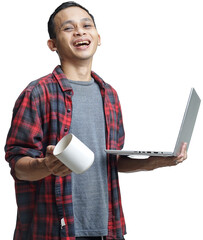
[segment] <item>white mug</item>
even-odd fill
[[[75,136],[73,134],[69,134],[65,136],[56,144],[53,154],[65,165],[72,171],[77,174],[83,173],[84,172],[90,168],[94,161],[94,153],[83,143]]]

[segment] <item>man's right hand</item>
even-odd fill
[[[53,153],[55,146],[49,145],[47,148],[45,159],[44,161],[47,168],[50,173],[57,176],[61,176],[62,177],[67,175],[71,173],[71,170],[67,167],[59,160],[53,155]]]
[[[15,172],[16,178],[20,180],[31,181],[37,181],[42,179],[52,174],[56,176],[60,176],[63,177],[71,173],[71,170],[68,168],[53,155],[54,146],[51,145],[47,147],[46,155],[45,158],[32,158],[27,156],[20,159],[16,162],[15,167]]]

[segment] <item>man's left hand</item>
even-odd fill
[[[183,161],[187,159],[187,143],[184,143],[182,146],[180,153],[178,156],[173,158],[173,160],[175,164],[176,165],[183,162]]]
[[[150,157],[149,159],[153,161],[154,159],[155,167],[155,168],[169,166],[174,166],[178,164],[183,162],[183,161],[187,159],[187,143],[184,143],[181,148],[180,153],[178,156],[172,157]]]

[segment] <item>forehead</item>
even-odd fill
[[[70,20],[76,22],[78,22],[82,20],[80,19],[89,18],[91,20],[92,20],[90,16],[86,11],[81,8],[77,7],[70,7],[65,9],[64,9],[57,13],[54,19],[55,25],[59,27],[65,22]]]

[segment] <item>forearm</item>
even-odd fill
[[[146,171],[153,170],[157,168],[175,165],[173,161],[172,162],[170,158],[156,157],[150,157],[146,159],[133,159],[126,156],[118,156],[118,171],[121,172],[131,172]]]
[[[45,164],[45,162],[44,158],[33,158],[26,156],[28,157],[24,157],[18,160],[15,166],[15,173],[16,177],[20,180],[31,181],[37,181],[42,179],[50,175],[51,173]]]

